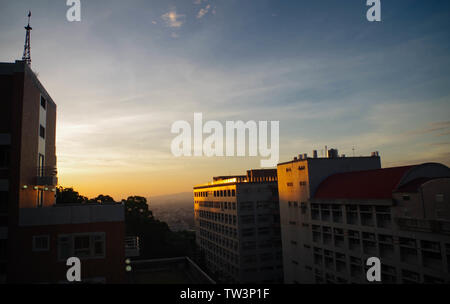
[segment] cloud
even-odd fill
[[[202,0],[194,0],[194,4],[198,5],[202,4]],[[206,3],[206,0],[205,1]]]
[[[174,10],[172,10],[161,16],[162,20],[163,19],[167,26],[168,26],[172,28],[178,28],[182,26],[184,22],[185,15],[180,15]]]
[[[450,121],[446,121],[442,122],[439,122],[429,123],[427,127],[425,128],[420,129],[409,132],[412,134],[422,134],[433,133],[439,131],[445,131],[449,129],[450,127]],[[448,133],[449,132],[440,134],[440,136],[448,135]]]
[[[201,19],[202,17],[208,13],[211,7],[211,5],[209,4],[204,8],[200,9],[200,10],[197,15],[197,19]]]

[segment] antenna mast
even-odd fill
[[[24,47],[24,51],[22,59],[24,61],[30,66],[31,66],[31,44],[30,39],[32,27],[30,26],[31,12],[32,11],[29,11],[28,18],[28,25],[25,27],[26,31],[25,43]]]

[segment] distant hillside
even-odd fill
[[[148,200],[150,204],[151,205],[155,206],[166,205],[191,205],[193,204],[193,193],[191,192],[183,192],[185,193],[169,194],[170,195],[156,196],[150,197]]]
[[[193,193],[189,192],[182,193],[151,197],[148,199],[149,203],[149,208],[153,213],[154,216],[159,220],[165,222],[169,225],[170,229],[174,231],[193,230],[195,226],[194,223],[194,214]]]

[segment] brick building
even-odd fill
[[[124,278],[124,262],[125,256],[124,237],[124,210],[122,204],[106,205],[55,206],[55,198],[57,179],[55,138],[56,130],[56,104],[28,65],[23,60],[13,63],[0,63],[0,87],[2,94],[0,101],[0,280],[4,282],[19,283],[65,282],[65,258],[70,255],[80,257],[82,264],[82,278],[103,282],[122,282]]]

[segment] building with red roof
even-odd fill
[[[344,157],[338,155],[337,149],[326,158],[309,158],[304,156],[278,165],[278,180],[283,247],[283,255],[285,283],[367,283],[366,272],[368,268],[366,261],[373,256],[381,260],[381,283],[450,283],[450,169],[445,165],[434,163],[388,168],[381,168],[381,163],[378,153],[373,153],[371,157]]]

